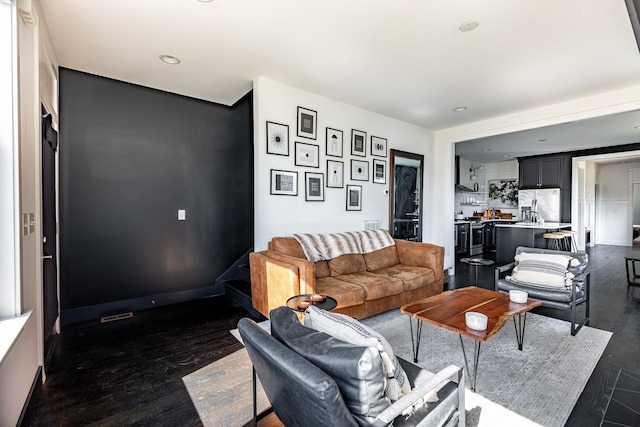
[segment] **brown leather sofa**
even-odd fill
[[[334,311],[358,318],[362,318],[398,307],[404,304],[441,293],[443,289],[443,272],[444,248],[433,244],[395,240],[395,245],[366,254],[355,254],[343,255],[328,261],[309,262],[298,242],[294,237],[275,237],[269,243],[268,250],[250,254],[252,301],[254,308],[267,317],[271,309],[284,305],[289,298],[295,295],[317,293],[330,296],[336,299],[338,304]]]

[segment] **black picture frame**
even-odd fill
[[[319,168],[319,146],[317,145],[304,143],[300,142],[295,142],[295,165],[297,166]]]
[[[326,184],[327,188],[344,188],[344,162],[335,160],[327,160],[327,175]]]
[[[362,211],[362,186],[358,185],[346,185],[346,211]]]
[[[267,121],[266,126],[267,154],[279,155],[284,156],[289,156],[289,126],[285,124]]]
[[[270,195],[278,195],[297,196],[298,192],[298,172],[271,169],[270,190]]]
[[[373,183],[380,184],[386,184],[387,167],[387,163],[385,160],[377,159],[373,159],[373,171],[372,175],[373,179],[372,178]]]
[[[317,139],[317,112],[313,110],[298,106],[297,109],[297,136],[299,137],[311,139]]]
[[[369,181],[369,161],[363,160],[351,159],[351,180],[356,181]]]
[[[357,156],[366,157],[366,144],[367,136],[366,132],[354,129],[352,129],[351,144],[351,154]]]
[[[371,135],[371,147],[370,151],[372,156],[387,157],[387,139]]]
[[[326,155],[328,156],[342,158],[343,156],[343,131],[327,127],[326,130]]]
[[[305,172],[305,201],[317,201],[321,202],[324,201],[324,174],[320,172]]]

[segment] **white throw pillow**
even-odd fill
[[[379,350],[387,380],[385,393],[392,403],[411,391],[410,383],[391,347],[384,337],[377,332],[349,316],[329,312],[313,306],[309,306],[304,317],[304,325],[315,330],[320,331],[351,344],[359,346],[374,347]]]
[[[560,254],[554,254],[532,253],[522,252],[515,256],[515,261],[519,262],[524,261],[541,261],[556,264],[561,267],[565,269],[567,268],[568,264],[572,257],[566,255]]]
[[[517,265],[513,270],[511,276],[507,277],[507,280],[523,284],[532,284],[550,288],[565,289],[571,286],[574,275],[567,271],[567,267],[572,259],[570,256],[558,254],[542,254],[522,252],[515,257]]]

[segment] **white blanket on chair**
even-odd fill
[[[329,260],[345,254],[364,254],[395,245],[394,240],[386,230],[370,230],[365,231],[325,234],[294,234],[293,236],[300,244],[308,260],[314,262],[325,260]]]

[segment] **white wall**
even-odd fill
[[[503,162],[487,163],[485,166],[485,175],[486,181],[485,185],[488,192],[489,181],[494,180],[509,180],[513,179],[517,180],[519,177],[519,169],[517,160],[508,160]],[[489,207],[498,209],[503,213],[511,213],[516,219],[519,215],[518,207],[504,207],[504,204],[495,200],[492,200],[487,197]]]
[[[16,9],[13,10],[18,30],[18,68],[20,79],[18,93],[19,122],[18,127],[19,153],[19,203],[20,215],[32,213],[35,219],[34,227],[27,235],[21,234],[20,243],[20,312],[32,310],[32,314],[18,337],[0,365],[0,426],[11,426],[16,425],[39,367],[43,362],[42,300],[41,245],[41,213],[40,107],[41,100],[39,75],[41,66],[53,70],[57,66],[54,52],[48,50],[45,61],[40,57],[41,48],[49,49],[51,45],[44,21],[38,14],[36,2],[33,2],[33,13],[36,17],[36,25],[25,25],[17,15]],[[48,103],[57,103],[57,88],[49,81],[46,85]]]
[[[389,198],[384,193],[389,187],[389,174],[387,169],[387,185],[373,184],[371,177],[372,159],[377,158],[370,155],[370,135],[387,138],[388,149],[396,149],[424,155],[425,161],[423,219],[426,224],[434,223],[426,209],[432,197],[432,184],[433,132],[423,128],[361,109],[315,94],[297,89],[259,77],[254,82],[254,149],[255,169],[254,209],[255,221],[254,251],[264,250],[272,237],[296,233],[337,232],[362,229],[362,220],[381,220],[383,228],[388,228]],[[326,175],[326,150],[325,143],[326,127],[342,130],[344,139],[343,158],[329,158],[344,162],[344,184],[362,185],[362,211],[346,211],[346,189],[325,188],[325,202],[305,202],[304,179],[305,172],[322,172]],[[367,159],[370,164],[370,178],[368,182],[350,180],[350,159],[365,159],[351,156],[350,145],[352,128],[367,132]],[[290,144],[288,157],[266,154],[266,121],[288,124]],[[270,195],[270,169],[298,171],[298,193],[297,197],[276,195]],[[295,141],[320,145],[320,169],[294,166]],[[297,106],[317,111],[317,140],[296,137]],[[428,230],[423,230],[423,240],[428,241]],[[389,169],[389,157],[386,161]]]
[[[481,164],[477,162],[472,162],[466,159],[460,158],[461,178],[461,184],[473,189],[474,181],[469,179],[469,169],[471,165],[475,166],[482,165],[484,170],[476,170],[475,174],[479,189],[479,193],[469,193],[456,190],[455,195],[455,212],[462,212],[465,217],[472,216],[475,211],[484,211],[489,207],[493,209],[498,209],[503,213],[510,213],[517,217],[518,211],[517,207],[513,208],[508,208],[494,200],[489,199],[488,195],[489,181],[494,180],[518,179],[518,164],[517,160],[511,160],[500,162],[487,163]],[[478,204],[469,204],[468,199],[471,198],[475,199]]]
[[[598,226],[596,220],[596,179],[599,168],[597,163],[593,161],[587,161],[574,158],[572,165],[574,174],[577,167],[577,179],[572,179],[575,191],[577,184],[577,190],[572,198],[572,216],[577,216],[577,224],[575,220],[573,229],[577,231],[584,230],[590,230],[591,234],[591,238],[588,246],[592,247],[595,246],[596,238],[598,231]],[[577,238],[577,244],[578,250],[585,250],[587,245],[585,233],[578,233]]]

